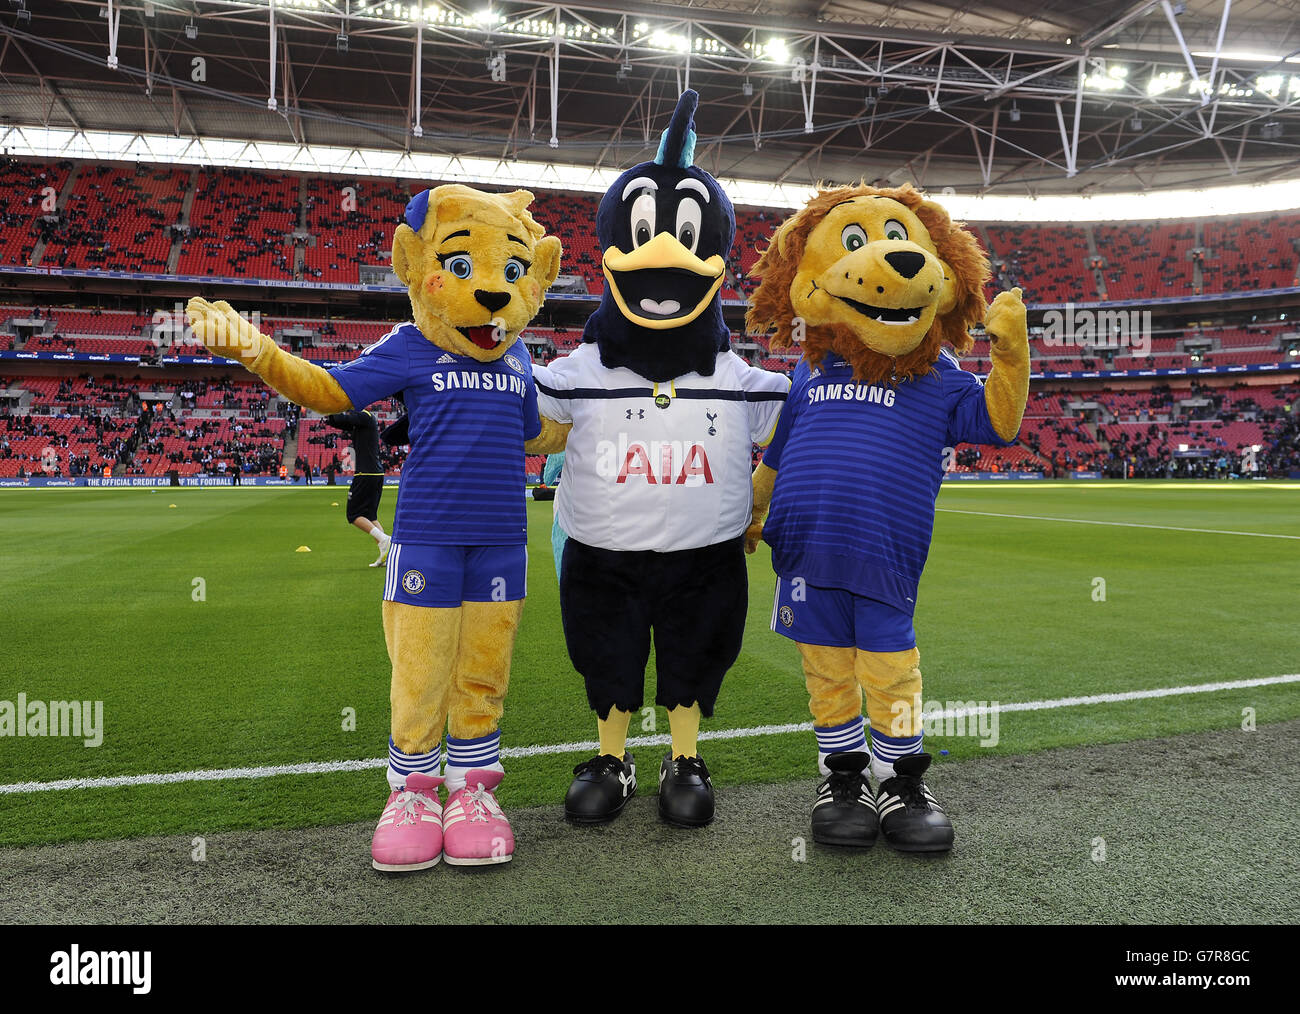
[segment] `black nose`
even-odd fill
[[[922,268],[925,264],[925,258],[923,254],[909,251],[895,251],[885,255],[884,259],[901,277],[909,279],[914,277]]]
[[[510,293],[505,292],[476,289],[474,294],[477,301],[491,312],[495,313],[508,304],[511,298]]]

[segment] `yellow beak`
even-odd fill
[[[716,254],[705,260],[699,258],[672,235],[666,232],[656,234],[649,242],[627,253],[613,246],[604,252],[602,267],[612,295],[625,318],[641,326],[658,330],[680,327],[696,319],[712,299],[721,286],[725,265],[723,258]],[[702,296],[689,308],[680,308],[668,316],[651,316],[639,309],[640,305],[650,305],[650,301],[642,300],[637,308],[629,306],[616,276],[633,272],[662,270],[667,269],[683,270],[713,281],[704,288]],[[664,292],[658,299],[670,295]]]
[[[604,267],[616,271],[633,271],[648,268],[681,268],[706,277],[722,276],[724,263],[720,255],[715,255],[706,260],[698,258],[670,233],[663,232],[655,235],[651,241],[626,254],[614,246],[606,250],[603,260]]]

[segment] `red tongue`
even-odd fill
[[[472,343],[485,350],[492,350],[499,344],[497,337],[497,328],[492,324],[467,328],[463,331]]]

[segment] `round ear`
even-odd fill
[[[534,247],[534,258],[531,270],[541,285],[543,293],[555,280],[558,275],[562,254],[562,244],[558,237],[552,236],[546,236],[539,240]]]
[[[788,243],[796,228],[796,223],[799,218],[798,213],[787,219],[781,224],[773,238],[772,244],[776,247],[778,255],[782,257],[789,257]]]
[[[534,195],[529,191],[520,189],[509,193],[498,195],[503,203],[510,209],[514,216],[522,220],[524,224],[530,227],[530,231],[535,224],[528,210],[534,199]],[[540,228],[533,235],[541,236]]]
[[[422,250],[423,244],[419,237],[409,225],[403,223],[398,226],[394,235],[392,254],[393,271],[402,283],[409,285],[409,278],[420,273],[422,265]]]

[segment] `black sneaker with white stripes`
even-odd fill
[[[622,760],[607,754],[600,754],[574,767],[574,778],[565,797],[565,815],[570,821],[581,824],[595,824],[607,822],[617,817],[636,790],[635,762],[632,753],[626,751]]]
[[[714,794],[710,775],[701,757],[674,757],[669,753],[662,761],[659,778],[659,801],[658,806],[660,817],[668,823],[685,827],[698,827],[711,823],[715,813]]]
[[[902,756],[894,761],[895,776],[883,781],[877,790],[876,803],[881,833],[886,843],[896,850],[908,852],[941,852],[950,850],[955,839],[951,821],[921,778],[933,759],[927,752]]]
[[[844,752],[827,755],[824,763],[831,773],[818,787],[811,818],[814,842],[831,845],[867,848],[875,843],[879,828],[874,798],[865,772],[871,757],[867,752]]]

